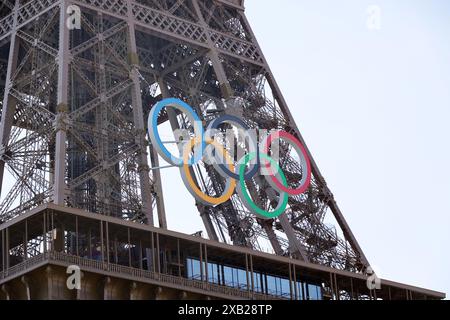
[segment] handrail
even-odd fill
[[[121,275],[127,275],[135,278],[146,279],[184,287],[188,290],[190,288],[204,290],[205,293],[209,292],[231,296],[242,299],[249,299],[268,300],[281,299],[279,297],[238,289],[181,277],[140,269],[94,260],[71,255],[60,252],[50,251],[41,254],[28,259],[4,271],[0,272],[0,280],[16,275],[29,269],[45,261],[52,262],[60,262],[72,265],[76,265],[82,268],[89,268],[101,271],[105,271]]]

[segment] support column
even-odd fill
[[[76,216],[75,219],[75,226],[76,242],[76,256],[80,256],[79,251],[79,237],[78,220],[78,216]]]
[[[149,225],[154,225],[152,204],[151,187],[149,174],[150,170],[148,163],[147,153],[144,152],[145,144],[145,137],[146,133],[145,128],[141,91],[138,67],[139,69],[139,64],[137,52],[134,21],[132,9],[132,0],[127,0],[128,10],[128,17],[127,21],[128,25],[128,49],[131,67],[130,76],[133,82],[132,97],[134,121],[137,132],[136,143],[140,146],[142,151],[139,152],[139,170],[143,208],[145,214]],[[157,194],[157,203],[159,222],[160,227],[167,228],[167,225],[163,200],[161,181],[160,176],[157,174],[154,181]]]
[[[253,256],[251,255],[248,256],[250,267],[251,283],[251,293],[254,294],[255,292],[255,278],[253,264]],[[261,279],[260,280],[261,282]]]
[[[204,252],[205,268],[205,282],[208,283],[209,281],[208,258],[207,247],[206,243],[204,246]]]
[[[100,221],[100,230],[101,250],[102,263],[106,262],[105,261],[105,257],[104,242],[104,234],[103,221]]]
[[[295,299],[293,300],[301,300],[299,296],[298,288],[299,290],[297,280],[296,265],[294,264],[292,265],[293,269],[293,275],[294,291],[294,295]]]
[[[6,251],[5,234],[5,229],[1,230],[1,247],[2,263],[2,270],[3,272],[6,271]]]
[[[330,278],[330,286],[331,296],[331,300],[336,300],[335,295],[334,285],[333,274],[331,273],[329,274]]]
[[[165,210],[164,198],[162,185],[161,174],[159,170],[155,169],[156,170],[152,170],[153,184],[153,188],[156,194],[156,198],[157,208],[159,227],[163,229],[167,229],[168,228],[167,224],[167,220]],[[149,147],[150,153],[150,158],[152,167],[160,167],[158,155],[156,151],[150,143]]]
[[[5,154],[7,151],[7,146],[13,123],[13,119],[16,107],[15,105],[16,101],[10,94],[11,89],[13,85],[13,81],[12,76],[17,67],[19,44],[19,38],[15,35],[17,34],[18,16],[18,12],[20,1],[16,0],[13,10],[13,25],[12,29],[9,53],[8,62],[3,101],[3,105],[0,125],[0,196],[2,190],[4,171],[6,158]]]
[[[24,257],[24,261],[27,260],[28,256],[28,219],[25,219],[24,223],[25,223],[24,241],[23,244]]]
[[[292,272],[291,263],[288,264],[289,276],[289,282],[290,296],[291,300],[295,300],[295,294],[293,286],[293,279],[294,277]]]
[[[53,272],[54,272],[53,268],[49,265],[50,266],[47,266],[45,270],[46,274],[47,282],[47,299],[49,300],[53,300]]]
[[[9,228],[6,228],[5,233],[5,269],[3,270],[7,271],[9,269],[10,265],[10,256],[9,249],[10,251],[9,238]]]
[[[278,218],[279,221],[289,241],[289,251],[300,258],[305,262],[309,262],[309,260],[306,252],[307,252],[306,248],[302,244],[297,237],[293,228],[286,214],[282,213]],[[267,189],[266,192],[269,198],[273,201],[279,201],[273,189]],[[257,182],[258,180],[260,185],[263,185],[262,179],[259,177],[257,177]],[[275,249],[276,241],[273,245]]]
[[[351,300],[355,300],[354,288],[353,283],[353,278],[350,278],[350,284],[351,292],[350,294]]]
[[[233,96],[234,93],[228,80],[222,64],[220,60],[219,55],[214,42],[212,41],[209,33],[207,33],[206,36],[209,48],[208,56],[213,66],[216,75],[219,82],[221,91],[223,96],[223,98],[227,99]],[[209,27],[204,18],[197,0],[192,0],[192,4],[194,8],[200,23],[204,28],[205,31],[208,32]]]
[[[181,240],[177,239],[177,255],[178,271],[178,276],[181,277],[182,277],[181,267],[182,263],[181,265],[180,247],[180,241]]]
[[[157,271],[160,275],[161,273],[161,259],[160,248],[159,233],[156,233],[156,244],[157,262]]]
[[[59,38],[58,69],[57,110],[56,122],[55,163],[54,188],[53,193],[54,203],[58,205],[65,205],[66,189],[67,188],[65,176],[66,168],[66,146],[67,134],[65,126],[65,121],[69,109],[68,105],[69,75],[69,67],[71,60],[69,48],[69,41],[70,37],[69,30],[66,25],[67,17],[67,8],[69,4],[66,0],[62,0],[60,5]]]
[[[129,265],[130,269],[132,267],[131,250],[131,242],[130,229],[128,226],[127,230],[127,234],[128,250],[128,255]],[[148,269],[150,269],[149,267]]]
[[[10,299],[10,294],[8,288],[9,287],[5,284],[4,283],[1,287],[1,290],[4,294],[7,301],[11,300]]]
[[[339,288],[337,280],[337,275],[338,274],[334,273],[334,284],[336,292],[336,300],[340,300],[340,295]]]
[[[43,240],[43,249],[44,253],[46,253],[48,248],[46,247],[48,246],[47,243],[48,239],[47,238],[47,233],[48,229],[47,222],[46,216],[47,218],[47,213],[45,210],[42,216],[43,216],[43,236],[42,234]]]
[[[24,275],[24,276],[21,277],[21,281],[24,286],[26,299],[29,300],[31,300],[31,293],[29,281],[28,277]]]
[[[109,231],[109,224],[107,220],[105,223],[106,243],[106,261],[109,265],[110,261],[110,248]]]
[[[301,244],[296,235],[294,231],[286,214],[283,214],[278,217],[278,219],[289,241],[290,246],[289,250],[293,253],[299,255],[299,258],[306,262],[310,262],[306,253],[306,248]]]
[[[199,253],[200,267],[200,271],[201,281],[203,282],[205,281],[204,277],[204,273],[203,254],[202,245],[200,242],[199,247]]]

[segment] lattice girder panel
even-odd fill
[[[147,33],[139,29],[135,31],[136,38],[137,52],[138,66],[141,73],[145,73],[149,75],[151,79],[145,80],[150,83],[155,81],[153,80],[159,77],[161,72],[164,67],[164,62],[160,53],[162,51],[166,49],[164,48],[169,48],[175,44],[171,41],[163,37],[153,34]]]
[[[3,99],[5,91],[6,79],[7,75],[8,57],[9,51],[9,47],[10,46],[6,45],[4,46],[0,46],[0,112],[2,109]],[[0,113],[0,120],[1,118],[1,111]]]
[[[57,64],[58,42],[52,40],[57,34],[58,23],[57,10],[51,7],[40,12],[42,3],[32,1],[24,4],[19,10],[18,19],[26,20],[31,12],[40,11],[38,15],[17,29],[16,36],[17,67],[11,70],[10,86],[8,92],[8,108],[12,108],[12,122],[5,125],[11,126],[7,142],[3,146],[2,155],[6,169],[14,183],[9,190],[3,190],[0,210],[3,222],[51,199],[52,193],[52,171],[54,167],[54,158],[52,154],[54,146],[54,130],[57,88]]]
[[[50,174],[51,170],[50,154],[49,145],[51,144],[50,137],[51,132],[47,132],[47,137],[43,132],[39,132],[13,127],[12,138],[9,143],[4,154],[4,159],[6,163],[6,168],[15,182],[8,192],[3,194],[2,200],[0,204],[1,220],[5,221],[23,212],[23,210],[29,209],[50,200],[51,192]]]
[[[140,167],[140,155],[145,149],[136,139],[140,134],[136,128],[132,96],[135,89],[131,75],[129,39],[129,26],[122,20],[110,15],[97,15],[95,10],[82,8],[82,24],[86,27],[72,34],[70,50],[71,55],[69,89],[70,100],[69,111],[65,120],[67,132],[68,147],[67,151],[68,165],[67,173],[68,187],[68,205],[98,213],[141,222],[145,221],[147,213],[143,212]]]
[[[1,11],[2,15],[2,16],[0,19],[0,39],[6,38],[13,28],[14,22],[14,18],[12,13],[6,14],[8,15],[3,15],[4,12],[8,12],[7,9],[4,9],[4,11]]]
[[[105,10],[117,15],[122,16],[126,16],[127,14],[127,1],[123,0],[80,0],[76,2],[85,4],[93,8],[97,8]]]
[[[58,43],[50,40],[52,36],[56,37],[55,29],[58,25],[58,21],[55,17],[58,10],[52,9],[47,12],[41,17],[21,28],[17,33],[17,39],[19,48],[18,59],[18,66],[12,76],[12,95],[24,104],[28,104],[30,107],[35,108],[37,113],[42,113],[42,117],[49,118],[51,122],[53,115],[49,115],[49,112],[53,114],[55,110],[56,104],[57,63],[56,59],[58,52]],[[44,19],[45,23],[41,25],[41,19]]]
[[[165,76],[165,80],[173,87],[183,91],[185,95],[189,97],[190,102],[194,107],[199,109],[199,113],[202,114],[211,101],[218,107],[223,104],[221,101],[221,94],[220,85],[215,74],[214,69],[208,57],[203,56],[193,61],[186,60],[186,64],[180,66],[175,70]],[[215,100],[218,103],[214,103]]]
[[[130,95],[129,89],[121,94],[112,97],[114,103],[107,101],[98,105],[86,116],[70,122],[68,133],[71,144],[70,153],[74,150],[82,154],[86,162],[77,175],[69,177],[69,187],[75,195],[82,188],[91,188],[92,198],[99,200],[105,198],[104,195],[95,195],[95,186],[102,183],[109,185],[114,193],[110,195],[110,202],[115,202],[117,207],[121,204],[132,204],[121,197],[125,192],[128,197],[132,192],[135,205],[139,202],[140,194],[132,187],[139,184],[139,176],[133,176],[134,180],[122,181],[121,177],[124,173],[119,170],[127,163],[127,168],[138,167],[137,152],[141,148],[134,144],[136,133],[131,115],[131,106],[128,100]],[[103,109],[108,112],[107,123],[100,127],[95,119]],[[103,213],[100,209],[96,206],[96,212]],[[88,120],[90,113],[94,119]],[[75,161],[75,155],[69,162]],[[111,208],[104,207],[104,211]]]
[[[144,5],[150,8],[162,11],[165,11],[177,17],[185,19],[194,22],[199,21],[192,4],[191,0],[137,0],[136,2],[140,4]]]
[[[12,11],[15,5],[15,1],[13,0],[3,0],[0,4],[0,19],[4,17],[9,15]]]
[[[217,49],[225,54],[240,58],[259,65],[263,65],[263,60],[261,55],[257,46],[250,41],[209,28],[205,28],[200,24],[177,16],[168,10],[155,9],[151,7],[133,1],[132,6],[132,14],[134,22],[142,31],[153,33],[176,40],[193,44],[209,49],[208,36],[213,37],[220,47]],[[75,3],[88,8],[109,14],[118,18],[127,19],[127,14],[126,9],[122,9],[118,10],[117,8],[125,8],[126,2],[118,0],[113,2],[118,6],[114,8],[104,4],[105,0],[78,0],[73,3]]]
[[[251,42],[252,40],[251,34],[245,25],[241,15],[242,10],[235,7],[227,5],[221,2],[210,0],[206,0],[198,2],[205,20],[209,27],[214,30]]]
[[[137,4],[133,4],[133,15],[137,22],[146,26],[150,26],[165,34],[172,35],[185,40],[188,39],[200,45],[206,45],[207,40],[204,28],[199,24],[174,16],[166,12],[154,9]]]
[[[32,0],[28,1],[20,5],[17,15],[17,27],[21,27],[26,25],[47,12],[53,9],[59,4],[59,0]],[[0,20],[0,41],[8,37],[12,31],[14,26],[14,11]]]
[[[192,63],[197,60],[206,55],[207,50],[193,47],[185,44],[173,43],[161,49],[158,53],[158,57],[160,60],[163,67],[162,73],[165,74],[171,73],[175,71],[182,66]]]

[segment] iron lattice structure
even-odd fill
[[[283,129],[304,141],[263,55],[244,13],[243,0],[7,0],[2,2],[0,18],[0,85],[1,89],[0,174],[3,184],[0,218],[3,223],[43,203],[48,202],[167,228],[160,174],[158,157],[146,138],[146,118],[152,105],[166,96],[180,98],[193,106],[206,124],[222,114],[240,114],[250,127],[264,129]],[[271,249],[273,253],[354,272],[364,272],[369,264],[345,220],[316,164],[308,150],[312,163],[313,178],[311,186],[305,194],[290,199],[287,213],[274,220],[260,220],[247,211],[237,196],[225,204],[215,207],[197,206],[210,239],[261,250]],[[221,193],[225,181],[210,167],[203,164],[193,168],[200,187],[211,196]],[[295,185],[303,173],[288,145],[282,146],[281,164],[291,185]],[[271,208],[276,197],[268,191],[260,179],[255,179],[253,193],[262,207]],[[191,126],[182,115],[169,113],[160,114],[160,124],[169,120],[173,129]],[[72,4],[81,8],[81,29],[69,30],[66,23],[71,14],[67,10]],[[7,189],[5,181],[6,171],[15,181]]]

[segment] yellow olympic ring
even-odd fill
[[[193,180],[190,169],[189,160],[190,154],[193,148],[202,143],[202,139],[198,138],[194,138],[188,143],[187,143],[183,153],[183,165],[180,169],[183,180],[187,188],[194,197],[203,204],[216,206],[226,202],[233,196],[237,183],[237,181],[230,177],[227,181],[224,193],[219,197],[210,197],[201,191]],[[231,158],[226,149],[222,145],[211,139],[206,139],[206,145],[211,145],[220,152],[222,157],[225,157],[230,171],[235,172],[235,167]]]

